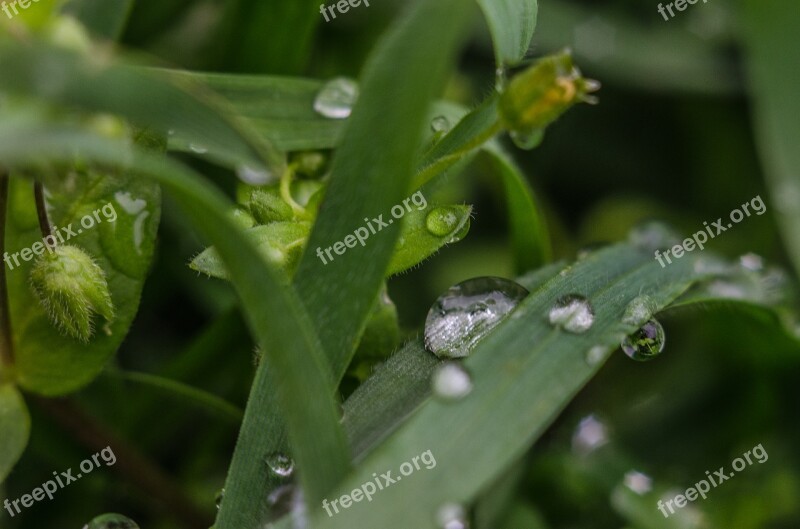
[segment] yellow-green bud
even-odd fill
[[[33,290],[52,323],[63,333],[87,343],[94,334],[94,318],[97,313],[109,323],[114,320],[114,308],[104,270],[85,252],[76,246],[58,246],[46,252],[34,264],[30,277]]]

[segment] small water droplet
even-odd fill
[[[498,92],[502,93],[505,89],[507,85],[507,70],[503,67],[497,67],[495,73],[495,88]]]
[[[222,503],[224,499],[225,489],[223,488],[224,489],[220,489],[216,495],[215,500],[215,504],[218,511],[221,507]]]
[[[470,393],[473,387],[471,377],[467,370],[461,364],[454,362],[446,362],[438,366],[433,376],[433,390],[435,395],[445,400],[458,400],[464,397]]]
[[[590,243],[583,246],[577,251],[576,258],[578,260],[582,260],[586,258],[593,253],[599,250],[608,246],[608,243],[604,242],[593,242],[595,243]]]
[[[140,529],[136,522],[122,515],[111,513],[99,516],[95,518],[84,527],[84,529]]]
[[[569,332],[579,334],[588,331],[594,322],[594,309],[585,297],[575,294],[571,294],[562,297],[553,305],[548,314],[549,322],[553,325],[560,327]]]
[[[433,132],[438,133],[444,133],[448,132],[451,128],[451,124],[449,120],[446,116],[441,115],[433,118],[431,122],[431,128]]]
[[[436,516],[437,525],[441,529],[468,529],[469,525],[466,511],[462,505],[455,503],[448,503],[441,506],[438,510]]]
[[[673,229],[661,222],[653,221],[645,221],[632,229],[629,234],[628,238],[631,243],[644,251],[653,252],[656,250],[664,250],[680,243],[680,238]]]
[[[631,470],[624,475],[624,485],[633,492],[639,495],[644,495],[652,490],[652,479],[645,474],[635,470]]]
[[[207,148],[201,145],[193,143],[189,143],[189,149],[198,154],[204,154],[208,152]]]
[[[326,83],[317,95],[314,102],[314,110],[322,116],[333,119],[343,119],[349,117],[358,98],[359,92],[358,84],[354,80],[342,77],[338,77]]]
[[[628,325],[641,326],[651,318],[657,309],[657,305],[651,297],[646,295],[641,295],[633,299],[627,306],[622,318],[622,322]]]
[[[262,186],[273,182],[277,180],[271,172],[265,168],[261,167],[255,167],[241,163],[237,168],[236,172],[239,179],[244,183],[255,186]]]
[[[468,356],[475,344],[517,306],[529,293],[526,289],[511,280],[495,277],[481,277],[468,280],[453,286],[438,298],[428,313],[425,326],[425,344],[427,349],[441,358],[458,358]]]
[[[534,129],[529,131],[515,130],[510,131],[509,134],[514,144],[519,148],[525,150],[530,150],[541,144],[544,138],[544,129]]]
[[[433,208],[426,216],[426,226],[429,232],[435,236],[439,237],[443,237],[451,233],[457,228],[461,218],[459,210],[453,207],[447,206]]]
[[[610,351],[609,347],[601,345],[596,345],[589,349],[586,355],[586,361],[589,366],[593,367],[597,365],[605,359]]]
[[[572,439],[572,446],[574,451],[585,455],[595,450],[608,443],[609,439],[608,430],[605,424],[592,414],[582,419],[577,427]]]
[[[762,257],[754,253],[748,253],[741,256],[739,260],[741,267],[747,270],[755,272],[759,272],[763,270],[764,266],[764,261]]]
[[[269,468],[275,475],[286,478],[292,475],[295,465],[294,461],[286,455],[281,453],[274,453],[267,457],[266,461]]]
[[[621,346],[626,355],[635,360],[640,361],[645,361],[653,359],[663,351],[665,343],[665,334],[662,326],[657,320],[652,319],[647,322],[639,329],[622,340]]]

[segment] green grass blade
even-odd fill
[[[0,433],[0,479],[0,483],[3,483],[13,467],[21,456],[27,445],[30,432],[30,418],[25,404],[18,390],[9,383],[0,384]]]
[[[800,137],[800,104],[797,98],[797,90],[800,84],[800,48],[797,44],[797,29],[800,25],[800,9],[790,0],[759,2],[749,0],[743,3],[743,11],[740,20],[745,29],[744,34],[748,61],[747,68],[753,100],[753,114],[761,160],[776,210],[776,216],[784,240],[796,270],[800,275],[800,151],[797,147],[797,142]]]
[[[663,269],[654,260],[650,251],[643,251],[628,244],[619,244],[597,252],[555,275],[522,303],[511,317],[503,322],[478,345],[465,364],[473,376],[474,387],[469,396],[455,403],[431,399],[419,408],[403,426],[365,458],[354,473],[330,498],[346,493],[372,479],[372,473],[396,469],[416,453],[431,450],[437,461],[436,468],[418,470],[406,479],[382,490],[372,502],[358,504],[329,518],[319,504],[311,510],[323,529],[380,526],[382,520],[402,519],[409,527],[435,527],[434,516],[439,506],[447,502],[470,502],[505,468],[529,448],[581,388],[597,371],[605,358],[634,327],[621,321],[628,302],[643,294],[651,297],[657,310],[663,309],[693,284],[706,278],[712,273],[698,264],[702,257],[688,256]],[[595,308],[595,324],[585,334],[570,334],[551,326],[546,316],[555,301],[565,294],[584,294]],[[596,362],[587,362],[587,352],[596,345],[608,348]]]
[[[110,40],[116,40],[121,36],[133,5],[133,0],[68,0],[62,11],[71,15],[82,22],[93,35]]]
[[[487,20],[494,44],[497,66],[513,65],[519,63],[525,56],[528,50],[536,27],[538,6],[537,0],[477,0]]]
[[[45,124],[38,126],[0,126],[0,157],[11,167],[45,159],[71,160],[77,151],[84,161],[122,166],[156,181],[169,192],[198,229],[218,250],[225,260],[247,316],[249,327],[268,357],[260,366],[256,374],[226,486],[227,495],[217,523],[217,529],[255,527],[262,523],[265,510],[263,496],[251,494],[253,490],[265,490],[270,477],[266,460],[272,454],[263,446],[264,432],[269,431],[276,405],[280,405],[299,471],[300,480],[309,501],[316,501],[340,480],[349,468],[349,456],[333,397],[334,387],[321,347],[300,301],[286,279],[269,265],[245,236],[228,217],[230,202],[201,177],[177,163],[138,151],[132,152],[129,146],[87,135],[78,129]]]
[[[375,50],[365,69],[361,85],[361,97],[354,109],[333,162],[331,182],[295,278],[296,288],[320,334],[335,377],[340,377],[350,360],[372,304],[379,290],[398,236],[399,222],[372,236],[364,247],[359,246],[324,266],[315,253],[316,248],[326,249],[364,224],[364,218],[384,215],[410,193],[414,153],[418,147],[429,103],[442,85],[447,68],[455,53],[470,12],[469,4],[455,0],[443,0],[437,2],[417,1]]]

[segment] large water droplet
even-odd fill
[[[446,362],[437,367],[433,376],[433,390],[435,395],[445,400],[458,400],[464,397],[470,393],[472,389],[472,382],[470,374],[461,364],[454,362]]]
[[[609,439],[608,430],[605,424],[594,415],[589,415],[581,420],[572,438],[572,447],[574,451],[585,455],[595,450],[608,443]]]
[[[594,309],[585,297],[575,294],[572,294],[561,297],[553,306],[548,313],[549,322],[553,325],[560,327],[569,332],[579,334],[585,332],[591,327],[594,322]]]
[[[84,529],[140,529],[136,522],[122,515],[111,513],[99,516],[95,518],[84,527]]]
[[[438,133],[444,133],[448,132],[451,128],[451,124],[449,120],[446,116],[441,115],[433,118],[431,122],[431,128],[433,132]]]
[[[281,453],[274,453],[267,457],[266,462],[271,472],[280,477],[288,477],[292,475],[295,465],[294,461],[286,455]]]
[[[335,119],[343,119],[349,117],[358,98],[359,90],[357,83],[351,79],[340,77],[330,81],[325,84],[317,95],[314,102],[314,110],[318,113],[325,117]]]
[[[455,503],[448,503],[441,506],[438,510],[436,516],[437,526],[441,529],[468,529],[469,525],[466,511],[462,505]]]
[[[653,221],[645,221],[632,229],[629,234],[628,238],[631,243],[643,250],[649,252],[653,252],[656,250],[664,250],[680,243],[681,239],[672,228],[661,222]]]
[[[431,234],[438,237],[443,237],[453,232],[458,226],[461,219],[461,211],[454,207],[447,206],[433,208],[426,216],[426,227]]]
[[[657,310],[657,305],[651,297],[646,295],[642,295],[633,299],[627,306],[622,318],[622,322],[628,325],[641,326],[651,318],[655,310]]]
[[[635,470],[631,470],[625,474],[623,482],[628,489],[639,495],[644,495],[652,490],[652,479],[647,475]]]
[[[652,319],[647,322],[638,330],[623,339],[621,346],[626,355],[635,360],[640,361],[645,361],[653,359],[662,352],[665,344],[665,334],[662,326],[657,320]]]
[[[276,179],[270,171],[262,167],[256,167],[245,164],[241,164],[237,168],[236,172],[239,179],[244,183],[255,186],[262,186],[270,183],[276,181]]]
[[[425,344],[428,350],[442,358],[458,358],[468,356],[475,344],[493,328],[529,294],[527,290],[513,281],[496,277],[481,277],[465,281],[452,287],[436,300],[428,313],[425,326]]]
[[[516,146],[521,149],[526,150],[530,150],[536,147],[542,143],[544,136],[544,129],[534,129],[529,131],[517,130],[513,130],[509,132],[509,135]]]

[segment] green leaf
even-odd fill
[[[534,192],[517,165],[510,156],[496,141],[486,145],[485,150],[502,179],[506,197],[508,211],[510,235],[516,269],[520,273],[540,267],[551,259],[551,247],[549,235],[540,208],[536,203]]]
[[[219,192],[198,175],[175,162],[150,155],[114,141],[99,138],[74,127],[60,127],[49,123],[20,125],[0,122],[0,159],[12,167],[46,159],[71,160],[77,151],[83,159],[108,165],[124,165],[131,171],[156,181],[172,194],[180,208],[219,251],[225,262],[246,313],[250,329],[268,358],[258,368],[240,433],[240,439],[226,484],[226,495],[216,527],[220,529],[254,527],[263,522],[266,511],[262,495],[253,495],[252,490],[265,490],[272,477],[267,470],[266,460],[273,452],[263,433],[272,429],[277,406],[285,419],[302,486],[310,502],[320,498],[348,471],[349,457],[333,399],[334,387],[321,347],[300,301],[283,276],[269,264],[229,217],[232,204]]]
[[[781,0],[766,2],[743,1],[743,9],[740,21],[743,26],[747,53],[747,71],[752,89],[753,105],[753,115],[761,160],[775,208],[775,214],[784,240],[796,271],[800,272],[800,152],[797,148],[797,140],[800,136],[800,121],[797,117],[800,110],[796,90],[800,83],[800,50],[796,43],[797,29],[800,25],[800,11],[791,0]]]
[[[0,434],[0,483],[3,483],[23,453],[28,443],[30,431],[30,418],[24,402],[18,390],[10,384],[0,384]]]
[[[76,247],[90,256],[103,272],[109,288],[114,309],[114,318],[103,328],[101,319],[95,318],[95,332],[87,343],[62,333],[50,320],[31,286],[32,261],[25,261],[27,249],[42,249],[42,237],[37,220],[32,182],[26,179],[11,178],[11,201],[8,218],[6,250],[20,266],[7,270],[13,337],[16,353],[15,379],[28,390],[47,395],[62,395],[76,390],[95,378],[123,341],[137,312],[142,288],[153,254],[160,217],[160,191],[157,185],[129,173],[103,173],[96,171],[74,171],[69,178],[48,180],[46,187],[51,226],[67,245]]]
[[[487,20],[494,44],[496,60],[498,67],[517,64],[523,60],[529,48],[534,32],[537,20],[538,4],[537,0],[477,0]]]
[[[473,391],[457,403],[430,399],[417,403],[417,409],[394,410],[408,419],[362,460],[356,470],[330,497],[346,493],[372,479],[372,473],[396,469],[414,453],[431,450],[437,462],[436,468],[419,470],[408,478],[380,491],[380,500],[355,506],[330,518],[318,504],[311,512],[323,529],[380,526],[381,520],[401,519],[411,527],[433,528],[437,508],[447,502],[470,502],[510,464],[525,452],[598,369],[622,338],[637,328],[621,321],[629,303],[641,295],[650,296],[656,311],[666,307],[694,283],[715,276],[713,269],[702,265],[709,256],[687,256],[663,269],[653,258],[652,251],[627,244],[618,244],[595,253],[551,276],[543,283],[505,320],[480,342],[463,364],[473,376]],[[584,334],[572,334],[551,325],[547,316],[550,308],[562,296],[575,293],[586,296],[594,306],[594,325]],[[588,350],[601,346],[601,352],[587,356]],[[386,398],[397,389],[384,387]],[[384,409],[392,409],[392,402],[379,404]]]
[[[63,8],[63,12],[72,16],[82,22],[93,35],[110,40],[116,40],[121,36],[133,5],[133,0],[69,0]]]

